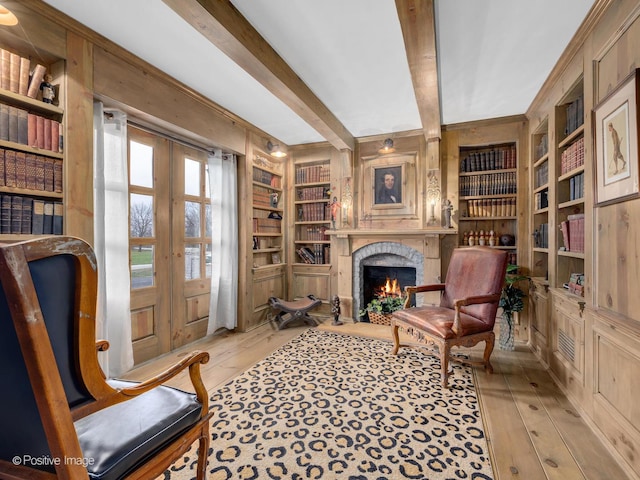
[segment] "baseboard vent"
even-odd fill
[[[574,362],[575,358],[575,339],[570,336],[564,331],[560,328],[558,331],[558,349],[563,355],[566,358],[572,362]]]

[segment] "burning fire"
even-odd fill
[[[402,297],[402,291],[399,284],[397,279],[392,280],[387,277],[385,284],[381,286],[376,289],[375,294],[377,298],[396,297]]]

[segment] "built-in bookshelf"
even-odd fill
[[[331,244],[330,239],[326,232],[331,226],[330,167],[330,159],[299,163],[295,165],[295,180],[294,189],[295,193],[294,208],[296,217],[294,223],[295,263],[301,263],[311,265],[325,265],[330,263]]]
[[[584,216],[585,212],[584,193],[584,178],[585,174],[584,159],[584,105],[583,82],[581,78],[555,108],[556,116],[556,167],[554,176],[556,184],[555,204],[557,247],[555,286],[562,288],[570,284],[573,277],[584,274]]]
[[[283,217],[284,213],[283,204],[283,165],[272,160],[261,154],[256,154],[254,160],[252,168],[252,203],[253,223],[252,227],[253,241],[253,268],[258,269],[281,264],[285,261],[283,246]]]
[[[546,282],[548,278],[549,246],[549,217],[550,175],[549,136],[549,124],[547,117],[540,124],[532,136],[533,158],[531,171],[533,175],[531,188],[532,198],[533,223],[532,228],[532,253],[533,263],[530,273],[533,277],[540,277],[542,282]]]
[[[484,245],[509,250],[509,263],[517,264],[516,248],[517,222],[517,150],[515,142],[500,144],[469,147],[461,147],[459,153],[460,157],[459,187],[460,211],[459,246]]]
[[[0,234],[5,241],[21,240],[33,235],[60,234],[64,233],[64,183],[63,122],[64,110],[59,106],[64,78],[64,61],[60,60],[46,66],[33,62],[28,55],[0,48]]]

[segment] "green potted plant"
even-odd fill
[[[515,265],[508,265],[505,277],[505,283],[501,293],[499,305],[502,309],[502,320],[498,345],[500,349],[507,350],[511,350],[515,349],[513,328],[514,318],[514,314],[523,310],[525,293],[518,285],[520,281],[529,278],[519,273],[519,266]]]
[[[365,308],[359,310],[359,315],[361,318],[367,315],[371,323],[390,325],[390,317],[392,313],[403,308],[405,300],[405,298],[401,296],[387,296],[380,298],[375,298],[369,302]]]

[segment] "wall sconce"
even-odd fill
[[[18,24],[18,20],[16,16],[12,12],[2,5],[0,5],[0,25],[9,26],[13,26]]]
[[[439,180],[437,174],[437,170],[429,172],[428,176],[427,193],[427,199],[430,206],[430,216],[427,224],[431,226],[436,225],[437,221],[435,214],[435,208],[441,196],[441,192],[439,184]]]
[[[341,204],[342,208],[342,221],[343,225],[350,225],[350,221],[352,212],[352,207],[353,199],[350,182],[352,178],[349,177],[345,179],[345,184],[342,196]]]
[[[395,152],[394,143],[392,139],[388,138],[384,140],[383,145],[378,151],[378,153],[382,154],[386,154]]]
[[[270,141],[268,141],[267,144],[267,149],[271,156],[278,158],[282,158],[287,156],[287,152],[283,151],[279,144],[274,144]]]

